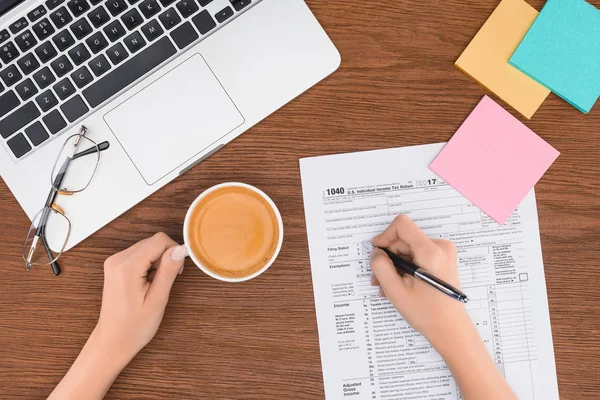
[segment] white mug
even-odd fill
[[[282,246],[284,233],[282,218],[278,209],[274,202],[264,192],[257,188],[243,183],[231,182],[227,182],[212,187],[206,190],[196,198],[187,211],[184,223],[184,243],[188,250],[188,254],[195,264],[206,274],[216,279],[227,282],[243,282],[254,278],[260,275],[270,267],[278,256]],[[279,233],[278,243],[276,249],[271,258],[264,267],[252,274],[244,277],[234,278],[226,277],[219,275],[207,268],[198,260],[190,249],[189,230],[189,225],[192,213],[198,203],[209,194],[216,190],[225,187],[242,187],[250,190],[260,195],[272,208],[278,221]]]

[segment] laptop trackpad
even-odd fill
[[[151,185],[199,154],[208,147],[244,123],[244,119],[201,55],[196,54],[105,115],[104,119],[147,183]]]

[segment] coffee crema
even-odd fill
[[[190,250],[199,262],[207,269],[214,273],[227,278],[241,278],[249,276],[259,271],[267,265],[277,250],[280,235],[278,219],[272,206],[258,193],[245,187],[235,186],[226,186],[212,191],[199,201],[191,211],[188,228],[189,246]]]

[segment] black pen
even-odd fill
[[[389,250],[385,248],[379,248],[386,253],[391,260],[397,271],[401,275],[406,273],[420,280],[431,287],[448,296],[456,300],[466,303],[468,302],[468,297],[458,289],[451,285],[436,277],[424,269],[409,261],[405,260]],[[371,242],[365,242],[365,248],[372,248]]]

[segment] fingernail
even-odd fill
[[[370,254],[370,258],[372,259],[379,251],[381,251],[380,249],[376,247],[372,247]]]
[[[182,245],[173,249],[171,255],[172,260],[176,261],[180,261],[185,259],[188,255],[188,251],[186,247]]]

